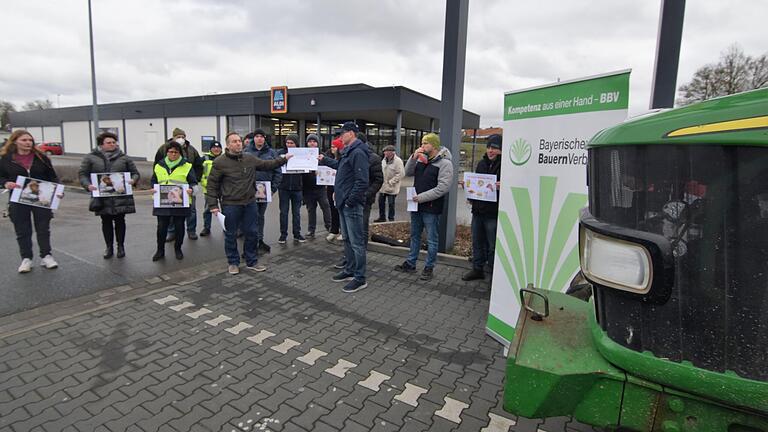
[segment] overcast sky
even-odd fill
[[[93,0],[98,97],[101,103],[218,93],[263,90],[275,85],[298,87],[359,83],[380,86],[401,85],[440,99],[445,1],[440,0],[376,1],[344,0],[328,1],[162,0]],[[504,92],[564,80],[631,68],[630,113],[642,113],[648,106],[658,24],[659,0],[562,0],[552,1],[470,0],[464,108],[481,115],[481,126],[501,125]],[[0,98],[21,105],[26,101],[47,98],[62,106],[85,105],[91,102],[87,0],[3,0],[0,9],[4,29],[0,44]],[[757,55],[766,52],[768,0],[696,0],[687,2],[678,84],[688,81],[698,67],[717,60],[721,51],[737,41],[748,55]]]

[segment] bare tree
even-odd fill
[[[738,44],[734,44],[721,53],[720,61],[715,64],[708,64],[698,69],[690,82],[682,85],[678,88],[680,95],[677,101],[677,105],[686,105],[716,97],[728,95],[768,86],[768,53],[754,58],[745,54]]]
[[[49,109],[54,107],[54,105],[51,101],[47,99],[43,100],[38,99],[24,104],[21,109],[23,111],[38,110],[45,109]]]
[[[16,108],[13,103],[6,101],[0,100],[0,130],[10,130],[10,119],[9,112],[16,112]]]

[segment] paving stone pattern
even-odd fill
[[[217,274],[185,287],[178,287],[5,338],[0,341],[0,430],[19,431],[338,431],[580,431],[593,430],[566,418],[541,420],[518,418],[501,410],[505,362],[499,344],[484,334],[489,295],[487,282],[461,283],[462,269],[437,264],[434,280],[424,284],[416,275],[399,274],[391,270],[402,258],[369,252],[369,288],[349,295],[330,279],[337,250],[316,242],[270,259],[266,273]]]

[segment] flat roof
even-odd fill
[[[430,121],[435,120],[435,128],[439,127],[440,101],[436,99],[402,86],[374,87],[364,84],[350,84],[320,87],[288,88],[288,114],[270,114],[270,90],[249,92],[217,94],[114,103],[99,104],[99,120],[108,120],[210,116],[256,115],[293,120],[307,120],[315,123],[319,112],[322,121],[337,122],[352,120],[363,120],[379,124],[396,125],[397,111],[402,111],[402,126],[409,129],[430,130]],[[58,126],[63,122],[91,120],[91,105],[10,113],[10,121],[13,127]],[[479,128],[480,115],[463,110],[462,129]]]

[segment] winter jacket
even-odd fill
[[[302,191],[303,187],[303,177],[304,173],[282,173],[282,178],[278,189],[282,190],[293,191]],[[282,155],[287,154],[287,148],[280,151],[277,155]]]
[[[207,186],[207,179],[210,174],[212,167],[213,161],[217,156],[210,152],[208,152],[203,154],[202,158],[203,160],[203,173],[201,177],[199,182],[201,186],[203,193],[205,193]]]
[[[404,176],[404,164],[400,156],[394,155],[393,159],[390,161],[383,157],[381,164],[384,177],[384,181],[382,186],[379,191],[381,193],[391,195],[398,195],[400,191],[401,181]]]
[[[369,155],[370,151],[367,144],[358,139],[353,142],[341,150],[341,157],[338,161],[334,159],[326,157],[321,161],[322,164],[337,170],[334,187],[335,189],[335,204],[337,208],[351,207],[358,205],[364,205],[366,202],[366,192],[369,184],[370,170]]]
[[[422,211],[430,213],[442,213],[445,195],[447,195],[453,183],[453,168],[450,151],[443,147],[434,158],[430,159],[426,164],[419,162],[411,156],[405,166],[405,176],[414,176],[414,186],[416,189],[418,200],[418,211]]]
[[[369,161],[369,184],[366,193],[366,204],[370,206],[375,202],[376,196],[384,181],[381,157],[376,154],[374,148],[368,143],[369,155],[368,157]]]
[[[51,182],[58,183],[58,177],[52,165],[50,160],[46,155],[36,152],[32,165],[28,171],[21,165],[17,162],[13,160],[13,153],[8,153],[0,159],[0,187],[4,187],[4,184],[8,182],[16,182],[17,176],[23,176]],[[10,193],[8,195],[10,200]]]
[[[180,216],[187,217],[190,213],[190,207],[180,207],[178,208],[153,208],[153,216]],[[166,170],[166,172],[171,173],[176,169],[181,167],[188,162],[183,156],[179,164],[174,167],[174,170],[169,169],[165,161],[165,157],[155,164],[151,181],[152,185],[158,184],[157,174],[154,173],[154,169],[161,167]],[[187,173],[186,182],[190,188],[198,183],[197,178],[193,168]]]
[[[84,189],[88,190],[88,188],[91,184],[91,173],[118,173],[129,172],[135,186],[138,182],[140,175],[133,161],[119,149],[109,158],[97,148],[93,150],[82,159],[78,175],[80,183]],[[112,216],[116,215],[134,213],[136,212],[133,195],[122,195],[124,196],[107,197],[99,198],[91,197],[89,206],[89,210],[94,211],[97,216],[106,215]]]
[[[283,175],[279,167],[271,171],[256,171],[256,181],[270,181],[271,191],[274,194],[278,189],[281,183]],[[278,153],[266,143],[263,146],[260,150],[255,147],[254,143],[252,143],[243,151],[246,153],[263,160],[274,160],[278,158]]]
[[[210,209],[219,208],[219,200],[222,205],[247,205],[255,200],[256,190],[255,184],[257,171],[273,171],[288,161],[282,157],[272,160],[262,160],[250,154],[233,154],[226,150],[224,154],[214,160],[213,167],[208,179],[206,195],[206,203]]]
[[[492,216],[496,216],[498,213],[499,202],[498,204],[498,190],[497,193],[497,201],[493,202],[469,199],[472,205],[472,215]],[[501,159],[501,155],[497,156],[494,160],[490,160],[487,155],[485,155],[478,163],[475,172],[485,174],[492,174],[496,175],[497,181],[500,181]]]
[[[189,141],[185,140],[185,142],[182,146],[182,155],[186,160],[192,164],[196,179],[201,179],[203,174],[203,160],[198,151],[191,145]],[[167,153],[167,144],[174,140],[170,139],[158,148],[155,157],[155,163],[165,158]]]

